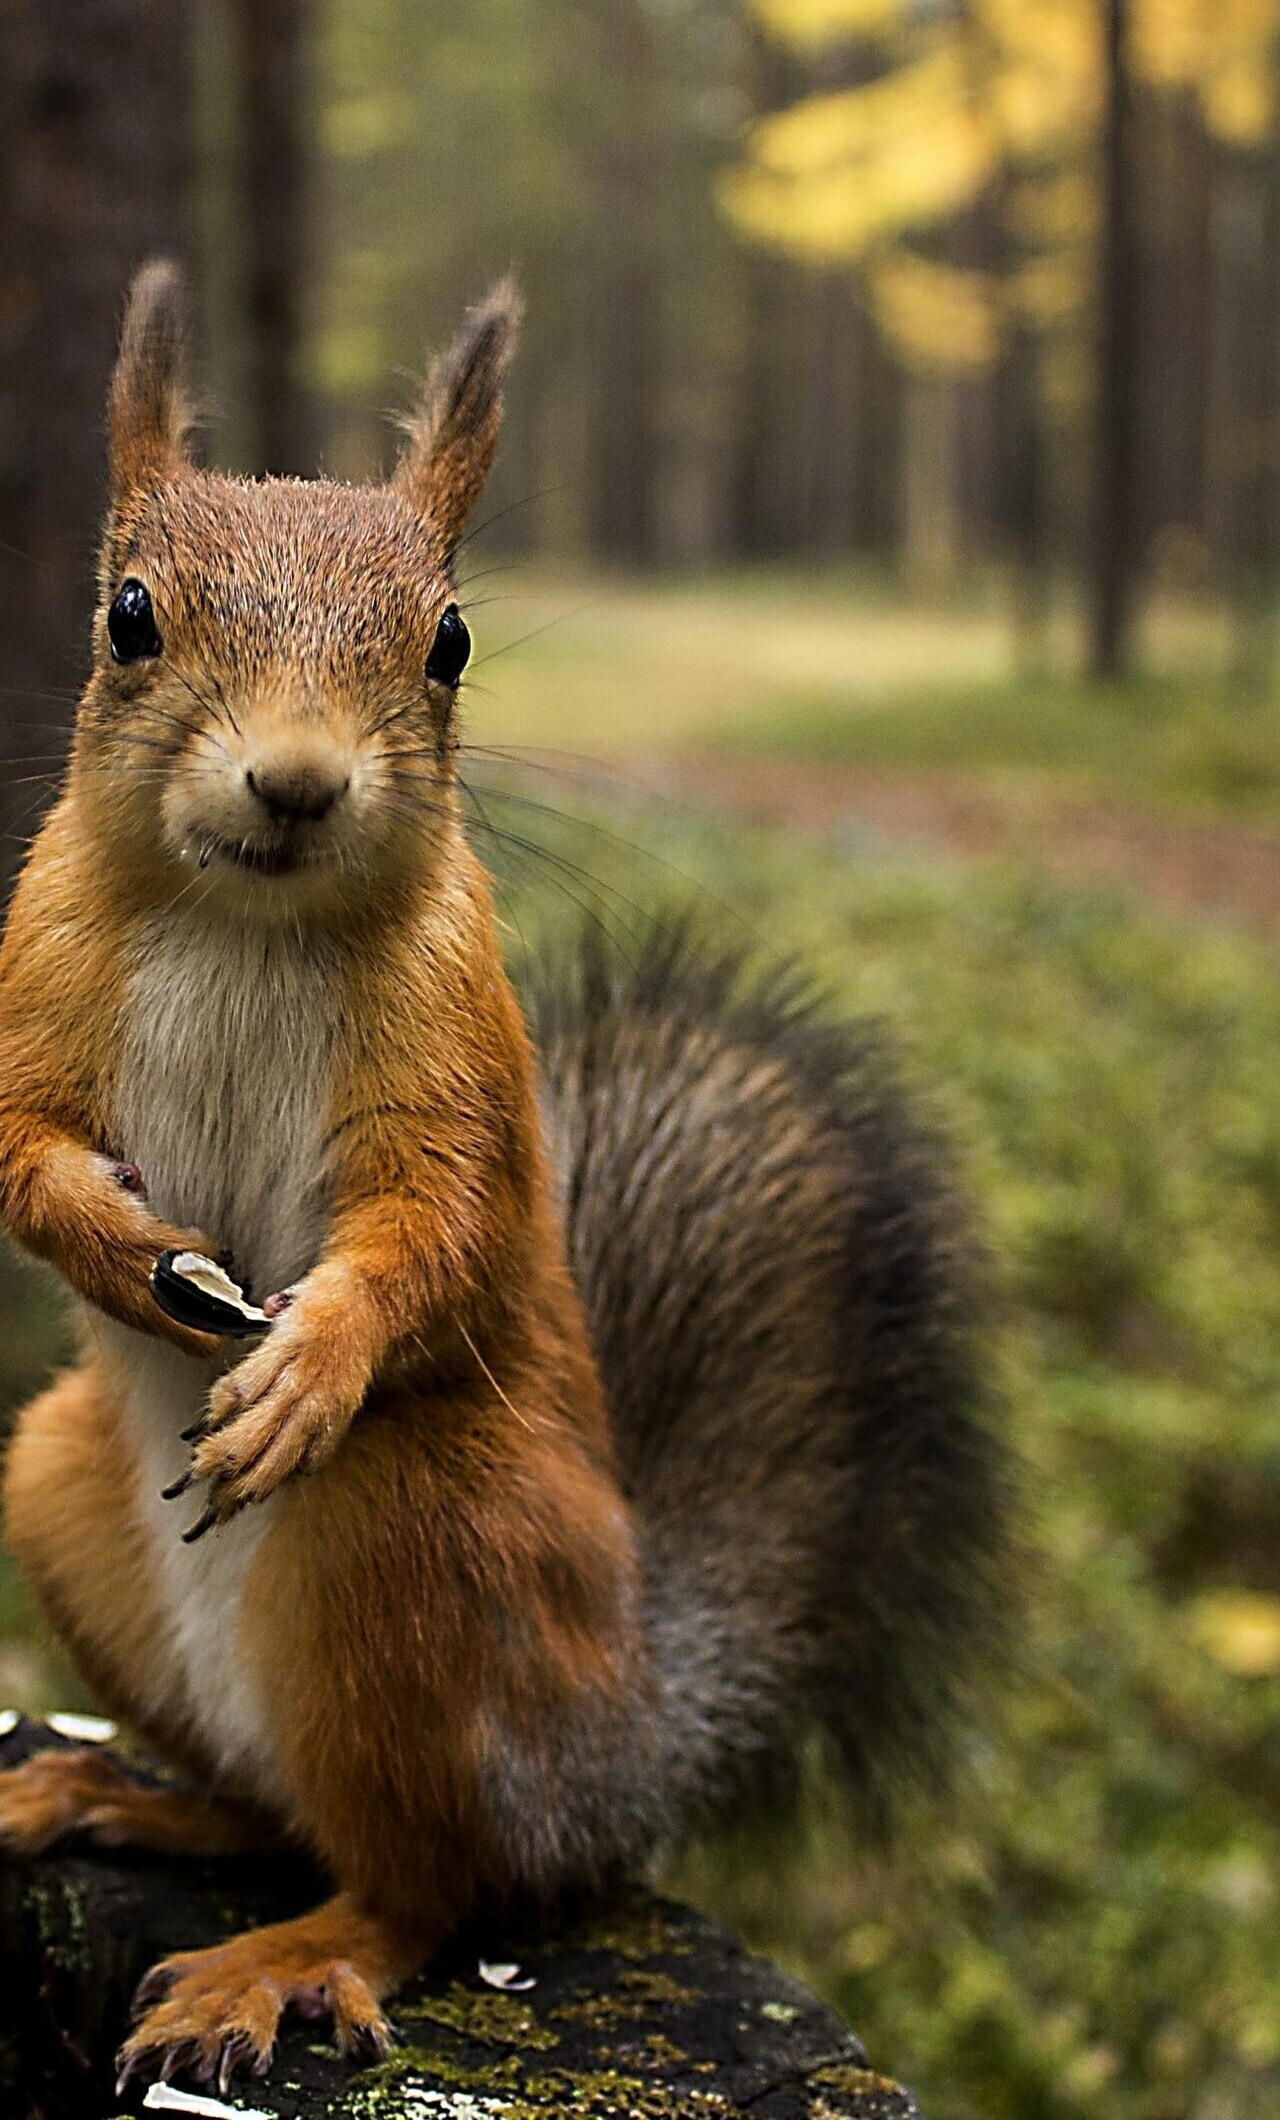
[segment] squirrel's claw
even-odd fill
[[[182,1542],[186,1544],[195,1544],[213,1527],[223,1520],[217,1508],[211,1503],[205,1509],[197,1520],[182,1533]]]
[[[136,1986],[130,2005],[131,2015],[135,2018],[141,2016],[150,2005],[162,1999],[172,1985],[176,1977],[176,1968],[166,1961],[160,1961],[149,1969]]]
[[[274,2055],[281,2016],[288,2012],[308,2020],[329,2017],[338,2049],[363,2062],[387,2057],[391,2032],[374,1987],[350,1959],[334,1957],[329,1937],[313,1938],[318,1915],[247,1933],[206,1950],[179,1953],[153,1968],[138,1991],[145,2011],[117,2055],[119,2097],[135,2074],[168,2080],[178,2072],[215,2087],[225,2097],[238,2071],[265,2076]]]
[[[270,1335],[215,1386],[195,1439],[187,1485],[207,1481],[208,1512],[223,1522],[245,1507],[265,1500],[285,1482],[323,1463],[344,1436],[369,1384],[369,1364],[359,1344],[353,1346],[350,1331],[323,1329],[300,1296],[279,1313]],[[193,1535],[203,1535],[203,1520]]]

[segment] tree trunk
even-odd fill
[[[1001,376],[1002,423],[999,429],[999,511],[1004,544],[1012,574],[1015,652],[1023,676],[1040,675],[1047,666],[1052,599],[1048,544],[1046,455],[1037,342],[1030,327],[1019,320],[1011,331]]]
[[[614,84],[601,112],[594,172],[598,266],[594,279],[595,412],[589,448],[589,535],[594,556],[609,563],[641,567],[654,557],[658,444],[657,409],[662,277],[659,253],[662,188],[655,175],[661,144],[653,32],[637,0],[601,0],[595,11],[601,78]]]
[[[959,384],[949,375],[909,371],[905,380],[904,437],[899,531],[901,572],[913,593],[934,596],[953,583],[962,548],[962,526],[957,476]]]
[[[255,469],[300,475],[314,471],[312,417],[300,371],[310,201],[307,177],[305,71],[308,0],[233,0],[238,104],[239,217],[243,249],[247,330],[244,384],[248,441]]]
[[[1092,552],[1089,565],[1092,589],[1089,668],[1095,679],[1112,679],[1126,670],[1130,654],[1136,570],[1135,471],[1136,366],[1135,355],[1137,239],[1131,142],[1132,95],[1129,69],[1126,0],[1104,0],[1105,107],[1102,152],[1097,391]]]
[[[1207,530],[1207,459],[1213,401],[1211,358],[1215,303],[1214,271],[1215,146],[1208,133],[1199,96],[1189,90],[1150,98],[1134,153],[1145,175],[1144,224],[1147,228],[1138,368],[1142,379],[1138,448],[1142,478],[1136,509],[1142,539],[1169,529],[1203,541]]]
[[[1227,441],[1230,499],[1230,573],[1235,611],[1233,678],[1245,698],[1269,697],[1275,666],[1278,538],[1280,534],[1280,309],[1277,298],[1277,272],[1280,268],[1280,144],[1238,156],[1227,197],[1235,284],[1227,318],[1234,376]]]
[[[124,289],[136,266],[151,252],[183,250],[186,231],[188,108],[188,19],[184,0],[5,0],[0,12],[0,638],[5,652],[0,721],[0,891],[37,820],[65,747],[75,694],[87,670],[94,561],[103,491],[105,394]]]
[[[564,1910],[555,1930],[493,1921],[458,1938],[432,1972],[410,1984],[389,2006],[397,2041],[386,2063],[358,2071],[325,2047],[314,2023],[289,2025],[267,2080],[237,2085],[237,2102],[282,2120],[409,2120],[428,2114],[566,2115],[595,2120],[626,2113],[754,2115],[771,2120],[921,2120],[910,2096],[870,2069],[861,2046],[840,2019],[797,1982],[745,1952],[715,1922],[639,1892],[605,1906]],[[325,1885],[296,1859],[185,1862],[72,1849],[30,1864],[0,1858],[0,2110],[21,2120],[99,2120],[111,2109],[112,2055],[127,2025],[130,1997],[143,1971],[173,1949],[215,1945],[234,1931],[297,1913],[323,1895]],[[28,1722],[0,1741],[0,1767],[62,1740]],[[503,1993],[483,1980],[480,1965],[517,1961],[526,1986]],[[137,2087],[128,2109],[142,2108]]]

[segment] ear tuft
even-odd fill
[[[186,300],[181,270],[171,260],[160,258],[147,262],[133,280],[124,317],[119,353],[109,395],[108,418],[112,499],[117,504],[160,483],[185,461],[184,439],[191,417],[186,395]]]
[[[418,408],[405,424],[410,441],[396,473],[395,484],[440,538],[446,559],[451,558],[490,469],[496,449],[501,420],[503,383],[512,357],[523,306],[515,281],[508,277],[494,286],[484,300],[468,312],[463,328],[451,347],[434,362]]]

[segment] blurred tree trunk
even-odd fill
[[[955,575],[962,545],[961,499],[958,487],[959,384],[948,374],[909,369],[905,381],[904,428],[900,514],[900,563],[905,579],[914,593],[932,596],[951,584]]]
[[[661,138],[653,31],[638,0],[597,0],[595,16],[602,97],[594,172],[598,266],[595,278],[595,394],[588,464],[588,525],[593,554],[606,562],[642,567],[654,557],[658,441],[657,407],[661,338],[659,323],[662,282],[659,243],[660,184],[655,181]]]
[[[7,879],[49,791],[29,776],[53,771],[87,666],[94,563],[103,488],[105,394],[123,293],[133,270],[152,251],[182,251],[186,230],[188,111],[188,15],[184,0],[5,0],[0,10],[0,636],[5,652],[0,696],[0,882]]]
[[[728,512],[730,545],[734,556],[755,559],[773,555],[786,540],[779,532],[779,455],[790,456],[779,433],[779,351],[790,352],[786,300],[796,272],[794,264],[750,243],[741,251],[739,267],[741,291],[739,338],[741,353],[733,405],[733,432],[728,459]],[[745,87],[753,117],[784,107],[793,91],[797,71],[794,59],[765,31],[753,11],[745,11]]]
[[[1192,540],[1204,538],[1207,527],[1207,460],[1212,399],[1210,355],[1214,273],[1213,212],[1215,188],[1215,152],[1198,95],[1184,90],[1146,98],[1135,159],[1145,174],[1144,203],[1149,230],[1138,363],[1142,381],[1138,450],[1142,476],[1137,512],[1143,539],[1171,528]]]
[[[1228,433],[1228,461],[1231,487],[1230,558],[1235,619],[1234,678],[1246,695],[1265,695],[1275,674],[1277,567],[1280,548],[1280,141],[1273,140],[1267,148],[1239,155],[1230,186],[1228,219],[1235,266],[1228,320],[1233,345],[1234,413]]]
[[[1033,331],[1019,319],[1010,332],[1000,379],[1004,418],[998,431],[999,511],[1004,542],[1012,570],[1014,633],[1018,665],[1023,675],[1039,675],[1047,666],[1052,605],[1052,586],[1049,564],[1046,454],[1038,346]]]
[[[778,327],[783,305],[783,277],[794,268],[761,249],[747,248],[742,261],[741,359],[733,401],[733,433],[729,455],[727,507],[730,551],[736,557],[758,559],[776,551],[776,394],[777,347],[784,336]]]
[[[1104,0],[1105,111],[1102,144],[1098,359],[1092,538],[1089,667],[1094,678],[1112,678],[1126,669],[1130,651],[1136,571],[1135,436],[1137,401],[1136,346],[1138,244],[1131,145],[1132,107],[1126,0]]]
[[[310,204],[306,146],[306,37],[311,11],[307,0],[233,0],[238,106],[239,215],[244,262],[246,305],[246,425],[254,468],[277,473],[302,473],[314,470],[312,419],[300,372]]]
[[[854,543],[861,468],[856,453],[861,431],[857,400],[865,381],[861,357],[864,338],[849,271],[829,268],[809,274],[802,404],[807,475],[803,550],[819,561],[847,554]]]

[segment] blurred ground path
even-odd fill
[[[938,845],[967,858],[1014,860],[1070,877],[1137,888],[1165,907],[1232,916],[1269,935],[1280,934],[1280,824],[1172,816],[1069,793],[996,787],[949,772],[695,752],[637,766],[636,775],[683,801],[698,802],[751,823],[791,828],[822,837]]]
[[[1280,933],[1280,705],[1238,700],[1229,681],[1220,615],[1188,602],[1155,605],[1145,625],[1146,676],[1122,687],[1090,688],[1069,675],[1079,662],[1064,613],[1054,632],[1053,677],[1018,676],[1006,608],[990,581],[949,600],[924,601],[871,574],[813,579],[780,568],[667,581],[539,571],[519,564],[479,572],[465,603],[478,646],[464,704],[469,745],[463,765],[484,797],[487,776],[524,767],[530,804],[518,817],[536,833],[539,802],[562,812],[651,791],[676,808],[706,809],[862,848],[911,844],[1136,890],[1164,906]]]

